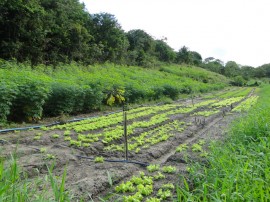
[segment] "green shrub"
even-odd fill
[[[87,112],[95,110],[100,109],[102,102],[104,98],[104,93],[103,95],[102,88],[97,84],[93,84],[90,86],[85,87],[84,91],[85,95],[84,100],[83,111]]]
[[[1,81],[0,84],[0,118],[0,122],[4,122],[7,120],[7,116],[11,113],[10,112],[12,106],[12,103],[16,96],[18,92],[18,89],[16,85],[12,82],[5,81]]]
[[[11,113],[10,115],[12,120],[19,120],[23,119],[29,121],[41,119],[43,111],[43,106],[47,98],[49,93],[49,89],[46,83],[42,81],[36,80],[32,78],[25,78],[25,80],[21,81],[18,85],[18,93],[12,104],[12,108]]]
[[[167,84],[163,86],[164,90],[163,94],[169,97],[174,100],[178,98],[177,97],[179,96],[179,89],[178,91],[177,87]]]
[[[82,94],[80,87],[71,83],[57,82],[56,82],[52,84],[52,88],[51,89],[52,91],[44,107],[45,114],[51,116],[55,116],[63,114],[69,114],[73,112],[75,107],[75,104],[80,106],[83,102],[83,100],[79,100],[78,97],[83,97]],[[80,102],[75,102],[78,101]]]

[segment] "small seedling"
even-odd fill
[[[136,154],[140,152],[140,148],[136,148],[135,152]]]
[[[150,172],[154,172],[159,170],[160,168],[160,166],[155,164],[150,164],[152,165],[147,166],[147,170]]]
[[[176,172],[176,168],[172,166],[164,166],[162,169],[163,172],[166,173],[172,173]]]
[[[172,194],[170,190],[166,190],[164,191],[161,189],[159,189],[157,195],[158,196],[163,200],[164,200],[172,196]]]
[[[176,149],[176,152],[179,152],[186,151],[188,148],[187,144],[183,144],[179,145]]]
[[[199,144],[193,144],[192,147],[192,151],[195,152],[202,152],[202,146]]]
[[[119,193],[119,192],[122,193],[130,192],[134,192],[136,189],[133,185],[133,183],[129,181],[128,180],[125,184],[124,182],[119,185],[115,187],[115,191]]]
[[[82,143],[81,141],[71,140],[70,141],[70,145],[74,145],[80,147],[81,147]]]
[[[153,186],[151,185],[146,185],[144,186],[143,184],[139,184],[138,186],[137,184],[137,188],[138,192],[145,196],[149,196],[153,191]]]
[[[171,183],[167,183],[169,184],[164,184],[162,185],[162,189],[168,190],[169,189],[173,190],[175,188],[173,184]]]
[[[104,158],[102,157],[96,157],[94,160],[95,163],[103,163],[104,162]]]
[[[71,139],[71,137],[65,137],[64,140],[66,141],[70,141]]]
[[[83,143],[82,146],[85,147],[89,147],[90,145],[90,143]]]
[[[145,183],[144,182],[143,177],[139,177],[133,176],[130,181],[134,184],[137,185]]]
[[[55,156],[51,154],[47,154],[45,158],[46,159],[55,159]]]
[[[203,151],[200,155],[200,157],[207,157],[209,154],[207,152]]]
[[[148,198],[147,197],[146,202],[161,202],[161,199],[154,197],[150,197],[152,198]]]
[[[44,131],[48,131],[50,129],[44,126],[40,128],[40,129]]]
[[[158,172],[158,174],[153,176],[154,180],[156,180],[165,179],[165,175],[164,175],[160,172]]]
[[[198,144],[202,146],[203,145],[206,143],[205,140],[199,140]]]
[[[47,149],[45,148],[41,148],[40,151],[42,153],[46,153],[47,151]]]
[[[52,137],[56,139],[60,137],[61,136],[57,134],[53,134]]]
[[[72,133],[71,132],[67,130],[67,131],[64,132],[64,136],[68,136]]]
[[[40,140],[41,138],[41,136],[36,136],[32,139],[36,140]]]
[[[133,195],[128,196],[124,196],[123,198],[124,200],[122,201],[127,202],[133,202],[137,201],[139,201],[137,202],[142,201],[143,197],[141,193],[137,192]]]

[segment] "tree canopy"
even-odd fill
[[[232,78],[237,76],[241,76],[245,79],[256,77],[260,78],[265,77],[270,77],[270,64],[266,64],[256,68],[249,66],[242,67],[233,61],[228,61],[224,66],[224,62],[213,57],[208,57],[203,60],[201,54],[195,51],[191,51],[188,47],[184,46],[177,51],[173,50],[167,43],[167,38],[156,39],[143,30],[136,29],[125,32],[121,27],[114,15],[107,13],[90,14],[79,0],[2,0],[0,3],[0,58],[6,60],[15,60],[19,62],[27,62],[33,65],[41,64],[50,65],[55,65],[59,63],[70,63],[73,61],[85,64],[89,64],[109,62],[117,64],[135,65],[147,67],[151,67],[163,63],[175,63],[199,66],[208,70],[219,73]]]

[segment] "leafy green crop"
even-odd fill
[[[176,172],[176,168],[172,166],[164,166],[162,169],[163,172],[166,173],[175,173]]]
[[[100,157],[95,157],[94,162],[97,163],[103,163],[104,162],[104,158],[102,156]]]
[[[167,190],[164,191],[163,189],[159,189],[157,195],[158,196],[163,200],[167,199],[171,197],[172,197],[172,195],[171,191],[167,189]]]
[[[159,170],[160,166],[158,165],[153,164],[148,166],[147,165],[147,170],[150,172],[154,172]]]
[[[128,181],[126,183],[122,183],[119,185],[115,187],[115,191],[118,192],[122,193],[129,192],[134,192],[136,190],[132,182]]]
[[[173,184],[171,183],[166,183],[168,184],[163,184],[161,188],[165,190],[171,189],[172,190],[175,188]]]
[[[179,152],[186,151],[188,148],[187,144],[183,144],[179,145],[176,149],[176,152]]]

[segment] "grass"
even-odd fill
[[[63,65],[55,67],[49,67],[41,66],[33,68],[25,64],[15,64],[11,63],[12,68],[0,68],[0,105],[0,124],[5,124],[9,121],[18,121],[37,122],[43,117],[59,117],[59,121],[64,123],[69,114],[73,114],[86,113],[99,110],[106,106],[106,104],[113,92],[119,92],[125,99],[129,103],[145,102],[163,99],[169,103],[181,97],[192,94],[198,94],[220,89],[228,86],[229,80],[224,76],[195,67],[191,67],[176,65],[170,65],[164,66],[160,69],[147,69],[139,67],[131,67],[109,64],[105,64],[93,66],[83,66],[73,63],[69,65]]]
[[[208,164],[205,166],[198,163],[193,164],[189,170],[190,174],[188,177],[191,183],[187,183],[187,179],[183,178],[185,186],[177,188],[178,201],[270,201],[270,160],[269,156],[270,150],[270,130],[269,126],[270,122],[270,105],[269,101],[270,91],[270,85],[263,87],[260,92],[260,96],[254,108],[249,110],[246,115],[237,119],[232,125],[230,129],[229,136],[222,142],[215,142],[210,148],[209,154],[207,158]]]
[[[66,192],[65,187],[66,173],[66,169],[62,176],[61,183],[59,184],[52,172],[53,166],[48,169],[48,175],[41,178],[29,179],[25,173],[21,171],[16,159],[16,155],[12,155],[8,161],[0,157],[0,201],[10,202],[8,201],[17,202],[15,201],[22,202],[30,202],[34,201],[43,202],[47,201],[54,202],[62,202],[71,201],[71,197],[70,197],[68,192]]]

